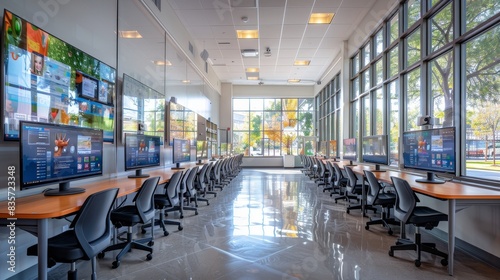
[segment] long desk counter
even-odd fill
[[[99,180],[86,184],[78,185],[78,187],[86,190],[84,193],[59,196],[46,196],[42,193],[23,197],[16,197],[14,204],[9,204],[9,200],[0,201],[0,223],[14,223],[16,227],[34,229],[29,231],[37,235],[38,243],[38,279],[47,279],[47,256],[49,232],[49,219],[54,218],[59,218],[74,214],[79,210],[88,196],[94,193],[111,188],[119,188],[118,198],[137,192],[146,178],[128,178],[124,176],[123,177],[109,178]],[[170,179],[171,175],[180,170],[173,170],[168,167],[146,170],[151,177],[160,176],[160,183],[166,182]],[[186,164],[186,169],[197,165],[193,164]],[[14,205],[14,208],[8,207]],[[9,209],[13,210],[12,214]]]
[[[480,205],[489,204],[498,205],[500,202],[500,191],[466,184],[457,182],[449,181],[442,184],[428,183],[421,183],[414,181],[417,179],[422,179],[424,175],[411,174],[407,172],[391,170],[387,170],[384,172],[374,172],[377,179],[382,182],[392,183],[391,177],[398,177],[407,181],[415,192],[440,200],[448,201],[448,253],[449,257],[448,274],[453,275],[455,241],[455,223],[457,211],[473,205]],[[355,173],[364,177],[364,170],[374,171],[374,166],[357,163],[352,168]],[[341,161],[334,161],[342,168],[347,165],[347,162]]]

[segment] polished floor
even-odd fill
[[[387,279],[499,279],[500,271],[475,260],[457,250],[455,262],[455,273],[453,277],[448,275],[447,268],[442,266],[439,258],[423,253],[421,268],[414,267],[415,252],[404,251],[396,252],[394,257],[388,256],[388,248],[395,243],[399,229],[396,225],[394,236],[389,236],[384,228],[373,225],[369,231],[364,228],[367,218],[363,218],[360,211],[353,210],[347,215],[343,201],[335,204],[329,195],[296,169],[244,169],[223,191],[218,192],[217,197],[210,200],[210,206],[200,201],[199,216],[187,211],[183,220],[184,230],[178,231],[176,226],[169,226],[170,236],[164,237],[162,231],[156,227],[153,260],[146,261],[146,253],[135,250],[125,255],[117,269],[112,269],[111,264],[116,253],[107,253],[104,259],[98,260],[98,279],[105,279]],[[64,264],[50,271],[49,279],[65,279],[68,265]],[[79,279],[90,279],[90,262],[78,262]],[[178,214],[172,213],[168,218],[178,218]],[[447,250],[445,244],[439,244],[438,248]]]

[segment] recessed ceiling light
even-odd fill
[[[288,79],[288,83],[298,83],[302,80],[299,79]]]
[[[246,72],[259,72],[259,68],[246,68]]]
[[[236,30],[237,34],[237,38],[240,39],[255,39],[259,38],[259,34],[258,30]]]
[[[251,76],[247,77],[247,80],[257,80],[260,78],[257,76]]]
[[[170,66],[172,65],[170,61],[166,60],[156,60],[152,61],[152,63],[158,66],[163,66],[165,65]]]
[[[119,31],[119,33],[120,37],[129,39],[133,39],[142,38],[142,35],[136,30],[131,30],[129,31]]]
[[[182,80],[182,83],[189,84],[190,82],[190,80]]]
[[[244,49],[246,50],[242,50],[241,53],[243,57],[257,57],[259,53],[257,50],[253,49]]]
[[[312,13],[311,15],[308,23],[311,24],[330,24],[334,16],[334,13]]]
[[[294,62],[294,66],[308,66],[310,64],[310,60],[297,60]]]

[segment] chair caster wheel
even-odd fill
[[[394,256],[394,252],[391,250],[390,249],[388,253],[389,255],[389,256],[393,257]]]
[[[211,204],[207,202],[207,206]]]
[[[421,265],[421,261],[419,260],[415,260],[415,265],[416,267],[420,267]]]
[[[164,231],[164,236],[168,236],[169,234],[169,232],[168,231]]]
[[[97,258],[99,259],[103,259],[105,255],[105,253],[104,252],[100,252],[99,254],[98,252]]]
[[[198,215],[198,211],[197,212],[196,210],[195,215]]]
[[[393,231],[391,230],[389,230],[388,233],[389,235],[393,235]]]
[[[154,241],[150,241],[146,244],[151,247],[154,245]]]
[[[143,227],[141,230],[142,235],[143,234],[147,233],[146,232],[146,231]]]
[[[120,261],[114,261],[112,264],[112,268],[115,269],[119,267],[120,265]]]
[[[369,230],[369,225],[366,225],[365,228],[367,230]]]
[[[442,267],[443,266],[447,266],[448,264],[448,260],[446,259],[442,259],[441,262]]]
[[[185,217],[182,215],[180,215],[180,219],[183,219]]]
[[[346,213],[349,214],[350,212],[349,208],[348,210],[347,208]]]
[[[146,258],[148,261],[152,260],[152,254],[150,253],[148,254],[147,254]]]
[[[183,229],[183,228],[180,224],[178,227],[179,232],[180,231],[184,230]]]

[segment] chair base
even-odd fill
[[[154,242],[152,237],[145,238],[137,240],[133,240],[130,227],[127,233],[127,242],[120,243],[114,244],[109,246],[100,253],[98,254],[98,258],[103,259],[105,252],[117,250],[121,249],[121,250],[116,257],[112,265],[112,268],[116,268],[120,265],[120,261],[123,256],[134,249],[136,249],[149,252],[146,257],[147,261],[152,259],[153,247]],[[148,242],[148,245],[143,244]]]
[[[368,230],[370,225],[375,225],[379,224],[386,228],[388,228],[388,234],[391,235],[393,234],[393,231],[390,225],[400,225],[400,223],[394,219],[392,218],[370,218],[370,221],[366,222],[365,229]]]
[[[433,254],[442,257],[441,264],[444,266],[448,265],[448,254],[438,250],[435,243],[421,243],[421,233],[415,233],[415,242],[410,243],[410,241],[405,239],[398,240],[398,244],[391,246],[389,252],[389,256],[394,256],[394,251],[403,250],[412,250],[417,252],[417,258],[414,262],[416,267],[420,267],[421,263],[421,252],[425,252]]]

